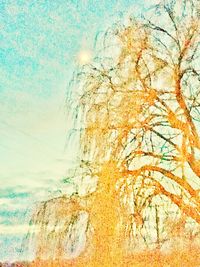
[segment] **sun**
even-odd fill
[[[78,58],[78,62],[80,65],[84,65],[90,63],[92,59],[92,54],[90,50],[82,50],[78,53],[77,60]]]

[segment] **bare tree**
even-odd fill
[[[108,52],[102,61],[87,67],[83,70],[85,81],[79,104],[82,114],[81,120],[82,124],[81,138],[82,160],[88,161],[88,166],[95,166],[99,170],[99,174],[102,167],[108,169],[107,162],[112,162],[116,178],[108,176],[103,182],[99,179],[97,190],[102,190],[104,184],[119,193],[114,197],[120,199],[121,217],[127,218],[122,211],[122,205],[126,212],[133,215],[136,225],[144,225],[145,211],[156,197],[160,199],[160,203],[167,200],[176,205],[182,213],[199,223],[200,219],[199,193],[200,163],[199,152],[200,146],[200,88],[199,43],[200,39],[199,30],[199,1],[164,1],[155,7],[153,16],[149,19],[140,20],[130,19],[130,23],[112,31],[111,35],[107,34],[109,42],[113,37],[118,43],[119,56],[110,64],[109,52],[113,50],[113,46],[109,48]]]
[[[93,191],[85,195],[92,200],[87,203],[88,224],[93,228],[93,242],[94,252],[90,262],[101,262],[102,266],[106,266],[106,262],[113,266],[122,259],[124,253],[122,247],[125,246],[126,239],[130,240],[133,233],[133,240],[138,232],[146,243],[148,229],[145,233],[145,221],[151,220],[157,225],[156,242],[160,243],[158,206],[166,204],[165,209],[171,203],[176,206],[180,213],[193,219],[196,223],[200,222],[200,111],[200,79],[199,50],[200,38],[199,1],[195,0],[181,1],[163,1],[154,8],[152,17],[140,19],[131,18],[126,25],[118,25],[106,33],[104,43],[106,48],[102,61],[98,57],[92,65],[85,66],[78,75],[75,83],[79,97],[75,115],[75,128],[80,130],[80,164],[84,177],[90,177],[90,181],[97,179],[97,184]],[[149,219],[148,214],[154,214],[153,219]],[[153,204],[155,209],[150,209]]]

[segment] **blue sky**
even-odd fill
[[[100,1],[94,0],[39,0],[35,1],[27,0],[0,0],[1,37],[0,70],[1,81],[0,88],[0,248],[0,260],[17,260],[21,240],[25,231],[23,226],[28,222],[31,209],[35,202],[49,197],[51,193],[59,189],[69,191],[73,188],[66,189],[59,181],[66,175],[67,168],[71,166],[76,152],[65,148],[67,131],[70,127],[70,122],[66,115],[65,101],[68,83],[72,77],[72,73],[79,66],[78,56],[81,51],[89,50],[95,55],[94,44],[95,37],[98,32],[104,31],[116,21],[121,20],[129,13],[137,13],[143,9],[143,4],[150,1],[124,0],[104,0]]]

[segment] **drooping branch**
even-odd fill
[[[191,187],[187,181],[175,175],[171,172],[163,168],[157,166],[149,165],[145,165],[140,168],[135,170],[130,171],[132,170],[126,171],[130,174],[133,175],[137,175],[145,171],[149,171],[161,173],[161,174],[175,182],[184,189],[192,196],[190,197],[198,197],[198,195],[196,191]]]

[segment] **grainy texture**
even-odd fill
[[[41,259],[57,259],[61,261],[70,256],[70,252],[66,248],[66,242],[70,242],[71,253],[77,252],[70,266],[199,266],[199,258],[195,256],[199,250],[200,197],[199,192],[200,167],[199,169],[200,131],[199,125],[200,89],[199,48],[200,38],[199,1],[163,1],[154,8],[150,18],[139,19],[131,18],[127,23],[116,26],[105,34],[104,42],[104,54],[101,59],[97,58],[92,64],[85,65],[75,79],[75,89],[70,96],[77,98],[77,104],[74,108],[75,131],[80,132],[80,165],[74,173],[81,176],[83,182],[97,180],[96,187],[86,189],[85,195],[73,195],[68,205],[57,199],[53,204],[59,210],[64,210],[51,219],[49,209],[53,208],[51,201],[44,204],[33,219],[33,223],[39,226],[39,233],[36,237],[37,256]],[[62,227],[58,228],[62,216],[71,218]],[[84,227],[85,234],[79,234]],[[81,217],[85,213],[85,222]],[[53,241],[54,249],[49,244]],[[82,227],[78,226],[82,219]]]

